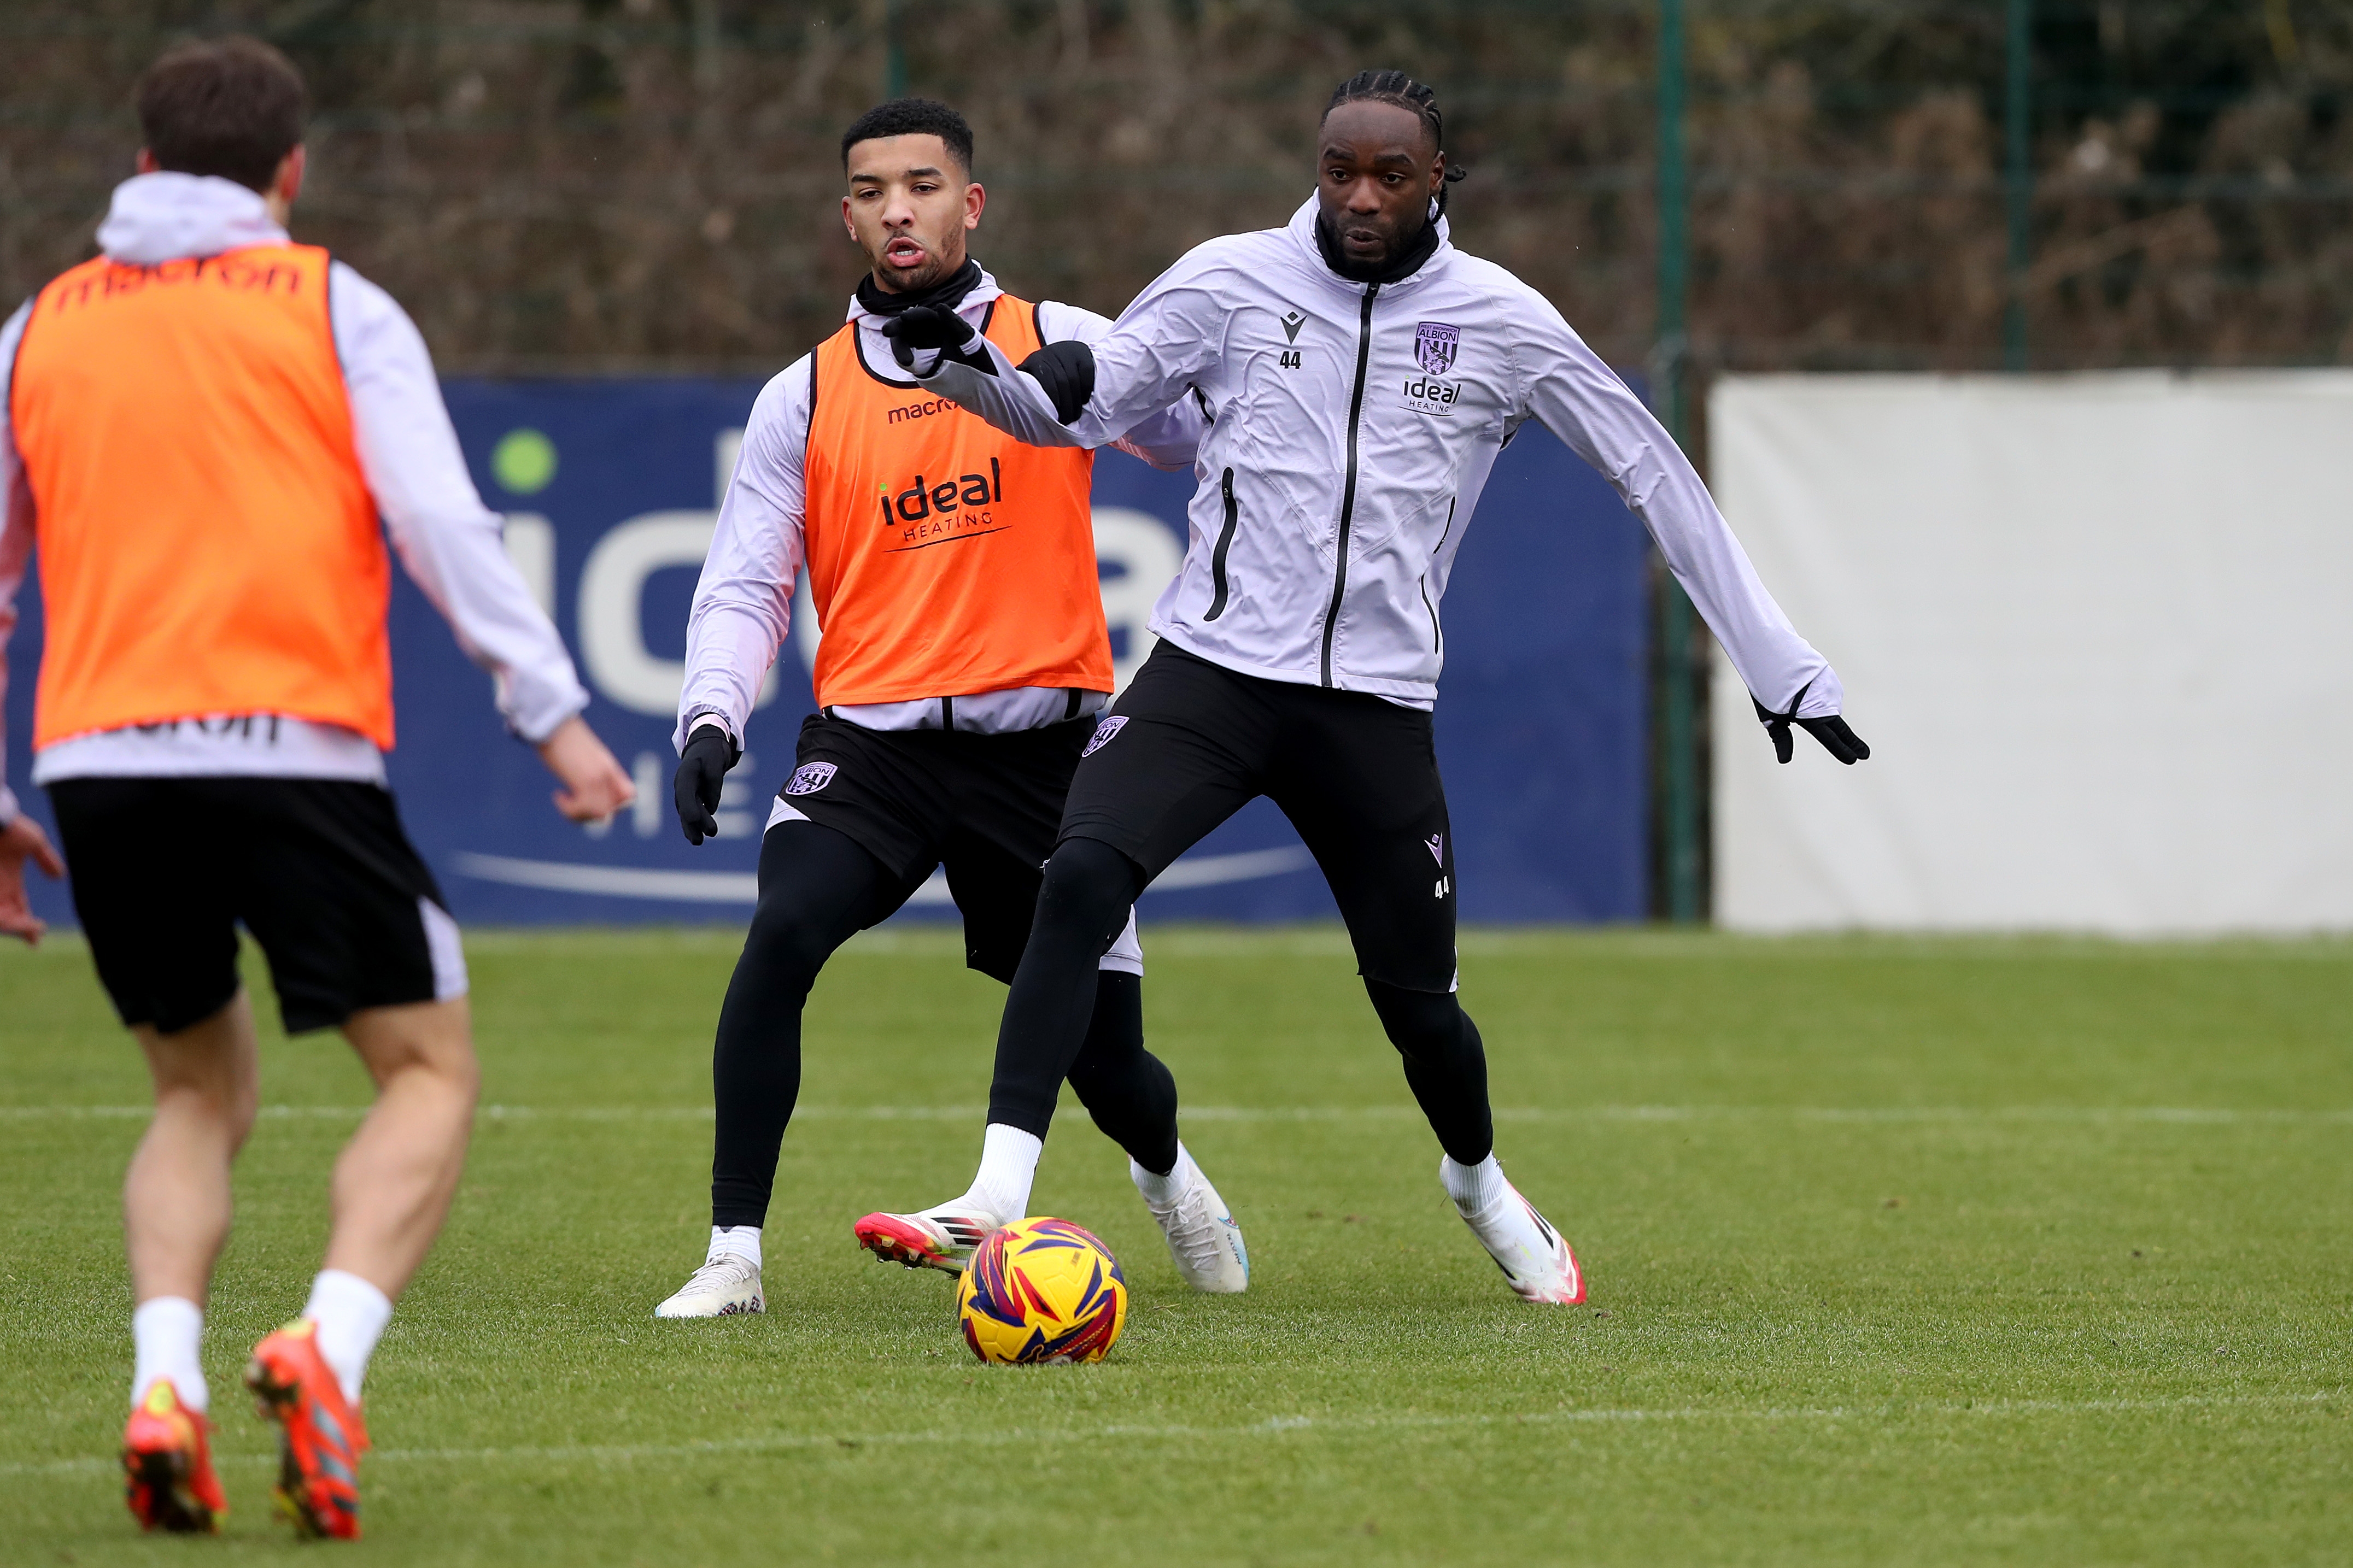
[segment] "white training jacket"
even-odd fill
[[[805,470],[814,354],[797,360],[768,383],[754,403],[691,609],[684,679],[674,742],[681,752],[691,730],[716,722],[740,744],[759,688],[788,629],[791,596],[805,557]],[[876,731],[940,728],[949,697],[956,730],[995,733],[1040,727],[1071,716],[1068,691],[1027,688],[987,693],[943,692],[900,703],[834,706],[833,716]],[[1194,465],[1206,424],[1195,399],[1146,410],[1093,445],[1114,445],[1156,468],[1173,470]],[[866,311],[853,296],[847,319],[858,327],[857,347],[865,365],[879,380],[913,389],[918,384],[895,363],[882,318]],[[1095,342],[1113,330],[1111,320],[1077,307],[1049,301],[1038,304],[1040,340]],[[1002,290],[984,268],[980,280],[956,307],[959,314],[977,331]],[[1085,693],[1078,710],[1091,715],[1106,704],[1107,693]]]
[[[497,706],[513,732],[535,744],[586,706],[588,699],[560,637],[502,548],[502,518],[484,506],[468,472],[422,335],[391,296],[339,261],[330,270],[330,324],[343,374],[363,475],[407,574],[450,625],[463,651],[494,677]],[[214,715],[203,721],[63,738],[37,754],[33,783],[87,776],[264,776],[385,781],[384,759],[371,742],[352,731],[288,717]],[[97,237],[103,252],[119,262],[143,265],[289,240],[258,194],[227,179],[156,172],[120,184]],[[36,536],[36,508],[8,422],[8,404],[0,399],[0,695],[6,689],[5,641],[16,622],[14,603]],[[5,386],[30,309],[30,300],[0,327],[0,386]],[[0,752],[0,826],[16,815]]]
[[[1313,232],[1319,203],[1311,196],[1285,227],[1223,237],[1198,246],[1147,288],[1092,347],[1097,374],[1092,401],[1066,428],[1042,388],[988,344],[995,375],[942,355],[923,380],[999,428],[1036,445],[1095,446],[1180,395],[1196,395],[1213,423],[1200,448],[1185,567],[1156,604],[1151,629],[1205,659],[1254,677],[1377,694],[1423,710],[1433,706],[1445,647],[1438,609],[1461,535],[1499,450],[1532,417],[1604,476],[1638,516],[1757,698],[1779,711],[1803,689],[1801,717],[1838,713],[1843,699],[1839,679],[1772,600],[1689,462],[1647,409],[1540,295],[1500,267],[1457,251],[1444,236],[1419,270],[1396,283],[1367,285],[1345,279],[1324,263]]]

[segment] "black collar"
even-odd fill
[[[1418,271],[1434,252],[1440,237],[1435,221],[1427,221],[1398,254],[1375,268],[1347,260],[1320,206],[1313,225],[1318,249],[1327,268],[1342,278],[1359,284],[1388,284],[1398,282]]]
[[[980,281],[983,274],[976,261],[969,257],[959,269],[926,289],[910,293],[887,292],[875,284],[871,272],[860,279],[855,293],[860,305],[869,314],[888,318],[916,306],[935,306],[954,310]]]

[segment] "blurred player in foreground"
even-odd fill
[[[887,326],[913,308],[949,314],[1017,361],[1050,343],[1099,337],[1112,323],[1082,309],[1008,296],[966,252],[987,196],[971,176],[973,136],[956,110],[928,100],[897,100],[868,111],[843,136],[843,223],[870,262],[840,331],[771,381],[756,401],[692,606],[678,732],[677,809],[691,842],[706,837],[762,679],[785,637],[796,574],[806,562],[823,637],[813,675],[817,701],[762,839],[757,907],[716,1028],[712,1236],[704,1266],[655,1311],[668,1318],[762,1310],[760,1234],[801,1075],[801,1011],[818,972],[844,940],[893,914],[940,865],[964,917],[968,965],[1007,982],[1018,963],[1072,772],[1113,683],[1092,527],[1092,450],[1027,447],[922,389],[892,366]],[[1143,1044],[1140,951],[1130,910],[1087,960],[1086,996],[1065,1075],[1103,1131],[1129,1152],[1132,1174],[1188,1284],[1217,1292],[1244,1289],[1248,1257],[1229,1211],[1177,1139],[1175,1082]],[[1024,1214],[1003,1194],[979,1191],[930,1211],[860,1222],[860,1242],[887,1259],[955,1271],[987,1232]],[[1162,468],[1189,465],[1204,426],[1197,404],[1143,412],[1104,438]],[[1037,1141],[1018,1129],[991,1128],[988,1139],[1023,1143],[1034,1163]]]
[[[557,636],[517,574],[466,471],[421,336],[389,295],[284,230],[304,174],[305,87],[285,58],[251,39],[229,38],[172,50],[140,80],[141,174],[116,189],[95,258],[47,286],[0,329],[0,365],[14,370],[0,438],[0,638],[33,539],[38,541],[47,631],[37,693],[33,780],[50,790],[81,921],[102,984],[147,1056],[157,1110],[130,1166],[124,1195],[136,1361],[123,1453],[131,1510],[148,1529],[215,1530],[226,1503],[209,1461],[200,1334],[210,1275],[231,1226],[231,1164],[257,1114],[256,1035],[237,968],[240,921],[265,950],[290,1033],[339,1026],[376,1083],[377,1100],[336,1164],[327,1257],[301,1316],[258,1344],[244,1376],[281,1434],[280,1507],[305,1534],[357,1536],[362,1375],[392,1310],[439,1228],[463,1166],[477,1086],[459,931],[396,817],[382,755],[394,742],[383,518],[410,574],[497,683],[501,710],[563,785],[555,804],[575,821],[605,818],[631,798],[628,777],[578,715],[587,700]],[[0,910],[21,902],[20,862],[0,862]],[[0,787],[0,815],[21,845],[28,827]]]
[[[1021,369],[951,317],[911,311],[898,331],[923,384],[1028,441],[1084,447],[1188,391],[1210,412],[1186,563],[1151,621],[1163,640],[1101,725],[1076,775],[1001,1029],[982,1184],[1023,1197],[1086,1006],[1084,976],[1138,889],[1254,795],[1272,796],[1318,859],[1348,926],[1366,989],[1440,1145],[1444,1189],[1517,1294],[1535,1302],[1576,1303],[1586,1288],[1570,1247],[1507,1182],[1495,1158],[1482,1040],[1457,999],[1455,863],[1430,726],[1444,646],[1437,610],[1461,533],[1501,445],[1533,417],[1603,474],[1643,522],[1760,702],[1784,763],[1792,722],[1810,730],[1843,763],[1869,754],[1840,718],[1841,683],[1771,600],[1688,462],[1652,416],[1542,297],[1503,269],[1453,249],[1442,216],[1450,170],[1433,92],[1398,72],[1365,72],[1335,91],[1319,131],[1317,191],[1283,228],[1208,241],[1155,280],[1092,345],[1054,345]]]

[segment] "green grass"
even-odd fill
[[[1257,1268],[1242,1298],[1184,1293],[1113,1149],[1071,1110],[1049,1150],[1035,1204],[1094,1226],[1126,1261],[1134,1310],[1111,1360],[1096,1368],[984,1371],[954,1336],[949,1279],[872,1264],[849,1238],[859,1212],[939,1200],[969,1177],[1000,990],[962,971],[946,937],[867,938],[837,959],[811,1000],[805,1111],[786,1141],[761,1319],[657,1324],[648,1311],[700,1259],[706,1217],[708,1037],[734,945],[723,934],[477,935],[470,943],[488,1115],[448,1232],[396,1315],[370,1375],[366,1561],[422,1563],[2342,1563],[2353,1558],[2353,946],[1468,934],[1462,989],[1487,1037],[1508,1168],[1579,1246],[1593,1300],[1573,1311],[1518,1305],[1443,1201],[1435,1155],[1333,932],[1151,932],[1150,1033],[1196,1111],[1187,1138],[1238,1210]],[[300,1305],[322,1238],[324,1174],[364,1089],[332,1036],[265,1043],[265,1117],[239,1170],[240,1220],[213,1300],[206,1347],[233,1510],[224,1543],[140,1539],[110,1468],[130,1361],[115,1191],[144,1080],[76,947],[0,952],[0,1559],[12,1563],[246,1561],[297,1552],[268,1514],[269,1434],[230,1393],[243,1348]]]

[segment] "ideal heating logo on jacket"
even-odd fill
[[[1415,345],[1416,360],[1424,374],[1409,378],[1403,384],[1404,407],[1416,412],[1450,417],[1462,390],[1461,384],[1442,379],[1452,370],[1461,346],[1461,330],[1454,325],[1425,321],[1417,324]]]
[[[972,472],[934,481],[923,474],[915,475],[911,485],[894,494],[886,485],[877,493],[882,524],[901,536],[892,550],[907,550],[999,531],[1010,525],[995,518],[994,506],[1003,501],[1001,466],[998,458],[991,458],[987,473]]]

